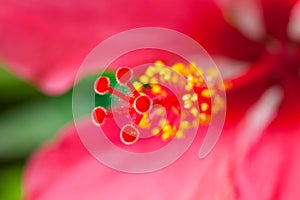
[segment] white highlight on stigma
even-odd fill
[[[257,142],[264,131],[273,120],[276,116],[278,111],[278,107],[281,102],[283,98],[283,92],[279,86],[275,86],[268,89],[261,97],[247,112],[244,119],[240,123],[237,129],[237,141],[236,147],[239,151],[239,155],[243,155]]]

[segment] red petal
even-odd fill
[[[257,144],[253,148],[243,162],[238,171],[238,180],[240,188],[241,199],[251,199],[259,197],[259,199],[300,199],[300,193],[296,185],[300,180],[300,174],[299,170],[300,164],[299,146],[300,138],[299,134],[300,127],[295,125],[294,130],[278,130],[276,131],[269,129],[265,131],[263,136]]]
[[[196,1],[192,0],[170,2],[166,0],[150,0],[141,2],[136,0],[124,3],[115,0],[103,2],[78,0],[74,1],[59,3],[51,1],[35,2],[27,2],[19,1],[5,1],[1,3],[0,12],[0,53],[5,63],[17,74],[37,84],[45,93],[54,94],[65,92],[72,84],[76,71],[85,57],[97,44],[113,34],[132,28],[147,26],[156,26],[165,27],[177,30],[189,35],[202,44],[210,53],[218,53],[241,59],[255,59],[262,51],[262,45],[249,40],[227,23],[218,7],[211,1]],[[161,55],[157,54],[155,60]]]
[[[287,29],[290,18],[291,11],[294,6],[297,2],[299,0],[260,0],[261,5],[263,13],[266,29],[269,34],[280,40],[285,42],[287,39]]]
[[[74,127],[69,128],[56,143],[40,150],[31,160],[28,164],[25,175],[25,194],[28,199],[100,199],[104,198],[115,199],[127,198],[132,199],[193,199],[197,198],[206,199],[216,198],[221,199],[234,199],[238,197],[244,198],[253,197],[261,199],[268,199],[280,197],[284,199],[291,199],[299,195],[297,185],[299,178],[299,135],[299,122],[296,130],[288,129],[278,129],[276,119],[266,132],[258,137],[255,143],[244,139],[252,135],[243,135],[243,130],[239,131],[238,127],[246,112],[248,107],[261,96],[260,94],[264,91],[264,87],[253,86],[239,92],[235,91],[228,96],[229,104],[229,120],[222,136],[212,153],[203,160],[198,160],[196,155],[199,149],[200,135],[185,154],[171,166],[156,172],[139,175],[135,175],[117,172],[100,164],[89,155],[81,143]],[[299,114],[290,116],[290,106],[295,106],[296,113],[300,113],[300,107],[297,103],[300,99],[297,95],[295,101],[290,102],[282,101],[289,104],[279,114],[277,118],[295,117],[299,120]],[[286,95],[289,100],[295,88],[288,89],[287,86],[294,86],[295,83],[285,86]],[[112,132],[118,132],[113,124],[106,127]],[[88,133],[90,127],[85,127]],[[241,101],[242,97],[246,100]]]
[[[214,5],[213,1],[202,1],[202,4],[199,4],[198,12],[200,12],[199,16],[195,18],[198,30],[191,33],[209,53],[215,54],[222,54],[222,55],[241,60],[254,60],[260,56],[264,52],[264,48],[263,43],[255,42],[246,37],[240,32],[226,21],[219,7]]]
[[[300,180],[300,174],[299,170],[300,164],[300,145],[299,147],[300,139],[299,131],[300,133],[300,95],[299,91],[300,85],[300,80],[295,73],[291,73],[282,83],[284,98],[280,105],[278,112],[271,124],[263,132],[257,143],[252,146],[247,154],[238,170],[238,181],[240,188],[241,199],[251,199],[259,197],[262,199],[300,199],[300,191],[296,185]]]
[[[119,172],[106,167],[98,162],[85,150],[78,137],[75,128],[71,127],[65,131],[60,139],[50,146],[47,146],[38,151],[32,158],[27,166],[25,174],[25,198],[30,200],[41,199],[71,199],[75,200],[84,199],[145,199],[196,199],[200,197],[203,199],[210,199],[214,197],[230,197],[234,196],[234,191],[229,172],[230,162],[226,156],[224,157],[225,152],[229,155],[229,147],[224,142],[220,142],[210,157],[204,160],[199,160],[197,154],[199,147],[199,137],[194,145],[178,160],[172,165],[156,172],[139,175]],[[114,132],[114,125],[110,130]]]

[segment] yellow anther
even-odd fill
[[[191,98],[191,94],[185,94],[182,98],[183,101],[189,100]]]
[[[134,83],[133,81],[133,85],[135,89],[139,91],[142,87],[143,86],[139,81],[135,81]]]
[[[191,97],[191,100],[194,102],[198,101],[198,96],[195,92]]]
[[[166,67],[167,68],[163,68],[159,73],[160,75],[164,77],[165,80],[170,80],[171,78],[171,70],[170,69]]]
[[[168,139],[169,139],[170,135],[168,132],[164,132],[162,135],[162,140],[165,141]]]
[[[153,66],[149,66],[151,67],[148,67],[145,73],[148,77],[152,77],[155,73],[156,71],[154,67]]]
[[[203,91],[202,89],[201,96],[202,96],[206,98],[210,98],[210,93],[208,89],[204,89]]]
[[[195,118],[199,113],[198,111],[194,106],[190,111]]]
[[[192,104],[192,101],[191,100],[188,100],[184,101],[184,108],[188,109],[191,108]]]
[[[198,120],[194,120],[192,124],[194,128],[195,127],[198,127],[199,125],[199,121]]]
[[[160,133],[160,129],[158,128],[154,128],[152,131],[153,136],[154,135],[158,135]]]
[[[169,75],[165,75],[164,78],[165,80],[169,81],[171,78],[171,76]]]
[[[193,89],[192,88],[189,84],[185,86],[185,90],[189,91]]]
[[[140,81],[144,84],[148,84],[149,80],[149,78],[147,76],[143,75],[140,77]]]
[[[165,64],[161,61],[159,60],[154,63],[156,66],[164,66]]]
[[[180,139],[184,138],[184,134],[182,130],[178,130],[176,134],[176,138]]]
[[[189,74],[187,78],[188,82],[196,83],[195,82],[197,81],[195,77],[193,75]]]
[[[189,122],[187,121],[182,121],[180,125],[180,128],[184,130],[187,130],[190,126]]]
[[[164,115],[165,111],[163,108],[159,108],[156,110],[156,114],[160,116]]]
[[[194,83],[192,82],[188,82],[188,84],[192,89],[194,87]]]
[[[152,90],[153,94],[157,94],[161,93],[162,89],[161,86],[157,85],[153,85],[152,88]]]
[[[173,65],[172,68],[174,71],[182,75],[184,75],[185,67],[183,64],[184,63],[177,63]]]
[[[202,124],[206,124],[210,122],[210,116],[204,113],[200,113],[199,118],[200,116],[200,123]]]
[[[209,109],[209,105],[206,103],[201,103],[201,110],[203,111],[207,111]]]
[[[154,77],[153,76],[150,80],[150,84],[151,83],[153,84],[158,83],[158,79]]]
[[[162,127],[163,132],[171,132],[172,131],[172,127],[168,124]]]

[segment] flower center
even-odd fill
[[[100,106],[93,109],[92,117],[95,125],[100,126],[105,122],[105,118],[114,118],[119,115],[126,115],[126,119],[131,119],[132,123],[128,123],[122,126],[120,133],[120,140],[126,145],[132,145],[140,139],[145,139],[150,136],[142,135],[148,131],[153,136],[160,136],[163,141],[173,138],[183,138],[185,133],[189,129],[197,127],[200,125],[206,125],[210,123],[212,113],[217,112],[223,108],[224,104],[221,97],[218,96],[217,89],[209,91],[204,80],[203,71],[198,71],[194,64],[185,65],[182,63],[175,64],[170,67],[159,61],[150,66],[146,67],[143,73],[136,77],[133,70],[127,67],[121,67],[116,70],[116,79],[120,86],[127,87],[130,93],[123,93],[111,87],[108,77],[100,77],[95,81],[94,90],[99,95],[103,95],[109,92],[121,100],[125,101],[128,106],[127,112],[113,112],[110,108],[106,109]],[[206,72],[209,79],[213,79],[216,73],[211,68]],[[123,103],[119,110],[126,110]],[[118,106],[118,104],[112,104],[111,107]],[[143,132],[138,130],[143,128]]]

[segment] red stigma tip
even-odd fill
[[[100,106],[99,106],[95,108],[92,113],[92,117],[94,124],[98,126],[102,125],[104,121],[106,116],[107,116],[107,112],[106,109]]]
[[[121,129],[120,136],[121,141],[125,144],[128,145],[134,144],[139,138],[140,133],[133,125],[129,124],[126,125],[122,127],[124,128]]]
[[[134,100],[134,108],[137,113],[142,114],[147,112],[151,109],[152,105],[152,101],[149,96],[143,95],[139,96]]]
[[[131,80],[132,76],[133,73],[131,69],[127,67],[121,67],[117,69],[116,74],[116,78],[117,82],[121,85],[125,85]]]
[[[105,76],[98,78],[95,83],[94,88],[95,92],[100,95],[103,95],[107,93],[108,92],[109,92],[110,85],[110,81],[108,77],[103,77]]]

